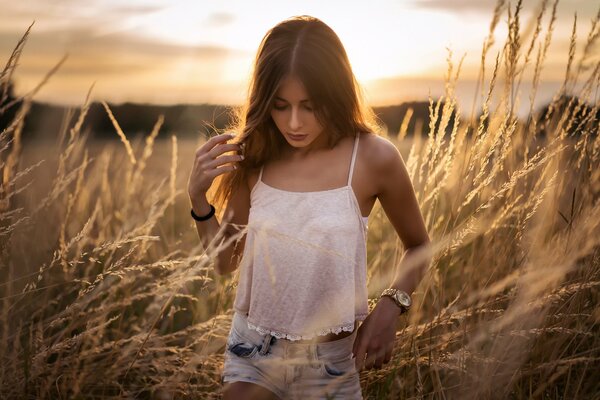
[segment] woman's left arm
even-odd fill
[[[411,295],[418,285],[431,260],[419,254],[428,245],[430,241],[409,174],[401,155],[395,145],[385,138],[377,136],[372,138],[369,148],[369,175],[376,183],[378,190],[377,196],[386,214],[403,243],[406,251],[395,271],[394,277],[389,287],[400,289]],[[396,332],[396,321],[402,310],[387,296],[380,299],[371,312],[359,327],[353,349],[356,360],[357,371],[363,368],[381,368],[383,364],[391,360]]]

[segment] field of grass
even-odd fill
[[[453,111],[463,112],[453,89],[460,76],[460,63],[449,57],[446,93],[442,99],[431,99],[432,124],[408,139],[405,132],[380,132],[394,142],[404,155],[434,247],[432,266],[415,293],[412,311],[399,319],[394,359],[382,369],[360,372],[364,399],[458,398],[463,399],[511,398],[600,399],[600,154],[599,102],[600,62],[594,54],[600,34],[599,13],[591,23],[585,47],[577,50],[574,37],[565,61],[565,82],[544,116],[532,109],[527,118],[519,120],[513,111],[518,101],[532,104],[536,92],[520,93],[519,84],[526,74],[539,83],[555,20],[556,2],[544,2],[539,17],[524,36],[519,2],[504,13],[496,12],[483,48],[479,90],[483,105],[481,117],[457,118],[448,126]],[[59,142],[22,142],[21,135],[34,93],[25,96],[19,104],[8,104],[0,89],[0,113],[11,107],[20,107],[14,122],[0,133],[0,316],[0,398],[187,398],[218,399],[224,347],[230,324],[238,274],[217,277],[212,270],[212,256],[203,252],[189,212],[186,186],[195,148],[202,142],[176,140],[154,141],[162,122],[161,115],[145,140],[131,141],[116,132],[114,142],[92,141],[81,128],[89,102],[66,117]],[[368,273],[372,307],[403,253],[402,245],[377,202],[369,220]],[[490,53],[492,33],[503,20],[508,24],[508,38],[498,54]],[[0,76],[0,88],[6,87],[26,40],[26,33]]]

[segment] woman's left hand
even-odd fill
[[[396,333],[396,323],[401,311],[391,298],[383,296],[377,303],[373,309],[362,323],[358,329],[353,348],[357,371],[361,371],[363,367],[369,369],[373,367],[379,369],[384,363],[388,363],[391,359]]]

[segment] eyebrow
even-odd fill
[[[276,95],[275,100],[278,100],[286,102],[288,101],[278,96],[277,97]],[[304,99],[299,102],[301,103],[308,102],[312,101],[309,99]]]

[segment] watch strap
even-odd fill
[[[410,309],[397,301],[396,296],[395,296],[397,292],[402,292],[406,294],[406,295],[410,297],[407,293],[399,289],[393,288],[387,288],[381,293],[380,298],[386,296],[391,297],[391,298],[397,306],[401,309],[401,313],[407,312]]]

